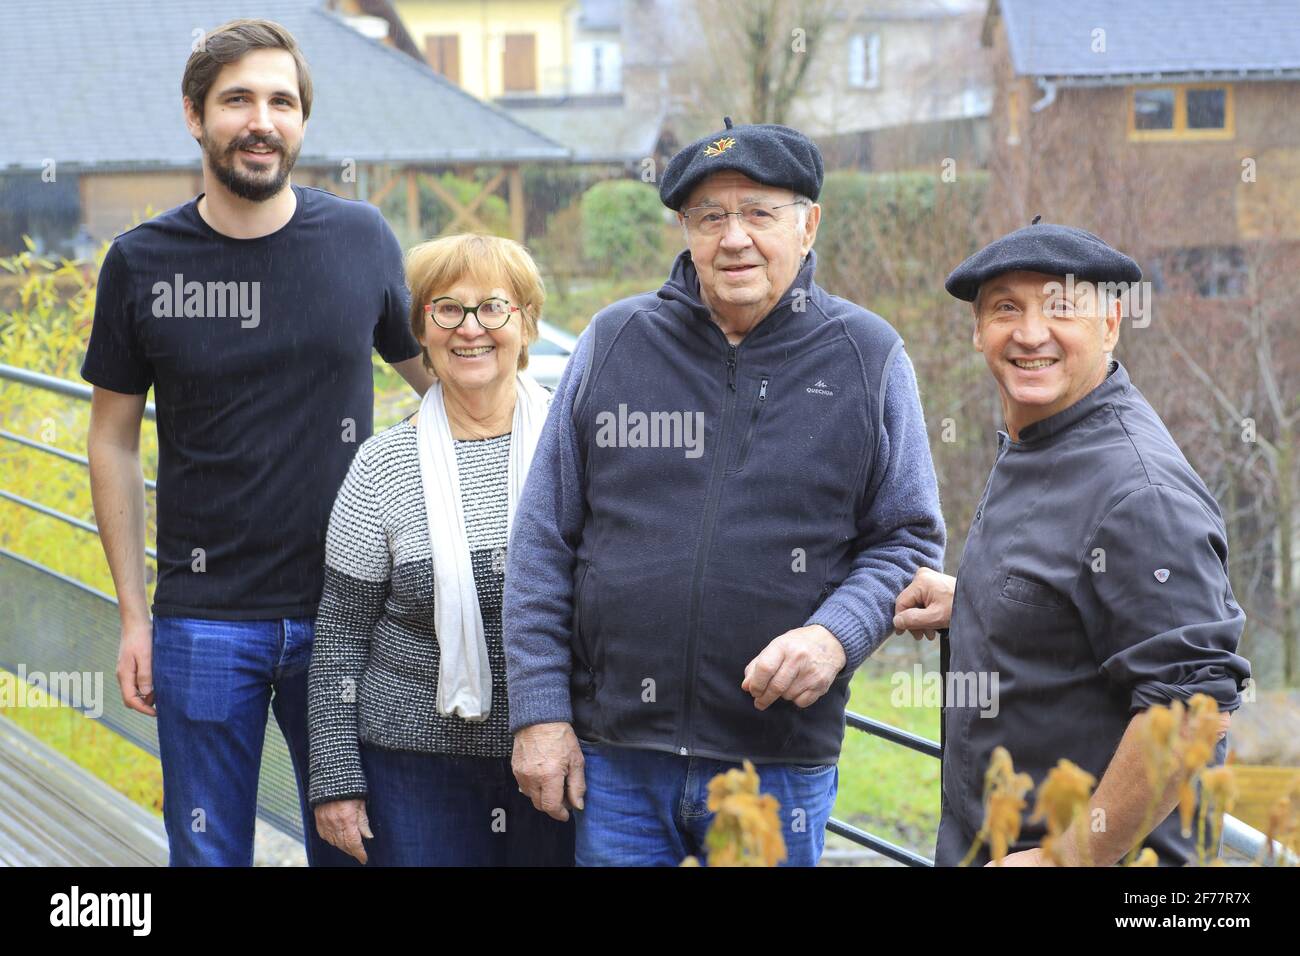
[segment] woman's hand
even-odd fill
[[[370,829],[363,799],[346,799],[320,804],[314,810],[318,833],[322,839],[358,860],[362,864],[367,863],[367,855],[361,837],[374,838]]]

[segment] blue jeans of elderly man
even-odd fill
[[[707,864],[708,781],[718,773],[752,760],[764,791],[776,797],[788,865],[816,865],[835,797],[850,675],[890,631],[896,595],[920,567],[941,567],[945,535],[916,382],[900,338],[881,317],[826,292],[815,281],[822,161],[815,143],[781,125],[731,126],[688,146],[670,162],[660,185],[661,198],[679,217],[687,244],[662,288],[602,309],[581,337],[552,405],[516,516],[506,572],[504,632],[515,779],[536,808],[558,819],[575,818],[578,865],[677,865],[689,854]]]

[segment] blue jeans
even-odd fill
[[[363,839],[370,866],[572,866],[574,858],[574,830],[572,820],[561,823],[540,812],[519,791],[508,758],[464,756],[384,750],[361,743],[361,759],[368,786],[367,815],[374,839]]]
[[[153,621],[153,676],[164,793],[164,818],[172,866],[252,866],[258,780],[269,705],[287,742],[298,786],[308,865],[357,865],[353,859],[320,839],[306,798],[308,761],[307,680],[315,627],[312,618],[236,621],[159,617]]]
[[[576,861],[579,866],[677,866],[690,854],[707,863],[704,838],[714,815],[707,810],[708,784],[715,775],[742,765],[732,762],[580,741],[585,760],[586,793],[583,810],[576,813]],[[816,866],[824,849],[826,823],[832,812],[838,785],[838,769],[834,763],[811,768],[787,764],[758,764],[761,791],[777,798],[787,856],[784,866]]]

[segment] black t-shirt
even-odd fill
[[[322,589],[325,534],[333,502],[359,443],[371,435],[373,423],[372,345],[390,364],[414,357],[421,351],[407,325],[408,300],[400,245],[375,206],[293,185],[298,204],[289,223],[270,235],[243,241],[218,234],[198,215],[197,198],[117,236],[100,271],[93,327],[81,375],[93,384],[118,393],[141,394],[154,386],[159,446],[157,485],[158,570],[153,614],[228,619],[262,619],[313,615]]]

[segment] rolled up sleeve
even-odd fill
[[[1234,711],[1240,704],[1239,688],[1250,675],[1250,663],[1236,653],[1246,618],[1234,598],[1228,576],[1226,534],[1221,518],[1199,498],[1178,488],[1151,484],[1129,494],[1108,513],[1089,544],[1074,598],[1101,671],[1129,693],[1132,712],[1205,693],[1217,700],[1221,710]]]

